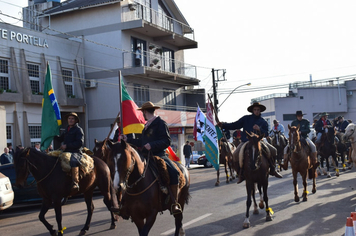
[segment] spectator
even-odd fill
[[[1,165],[12,163],[13,163],[13,158],[11,154],[9,152],[9,148],[7,147],[4,148],[4,153],[1,155],[0,160]]]
[[[187,141],[183,148],[183,153],[185,157],[185,166],[188,168],[190,168],[190,157],[192,156],[192,152],[191,145],[190,146],[189,141]]]
[[[11,143],[10,145],[9,143],[8,148],[9,148],[9,152],[13,157],[15,152],[14,150]]]
[[[38,151],[41,151],[40,147],[40,143],[36,143],[35,145],[35,149]]]

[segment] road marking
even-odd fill
[[[212,216],[212,213],[208,213],[199,217],[184,224],[183,223],[183,228],[185,228],[185,227],[195,223],[205,218],[210,216],[211,214]],[[168,235],[174,232],[175,232],[175,228],[172,229],[167,231],[161,234],[162,235]]]

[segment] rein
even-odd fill
[[[39,180],[37,181],[36,179],[37,183],[37,184],[41,182],[45,179],[52,173],[58,162],[60,158],[57,158],[56,162],[50,171],[46,176]],[[29,161],[27,157],[30,155],[30,148],[27,152],[25,158],[26,156],[26,161],[36,169],[38,170],[38,169],[34,164]],[[31,183],[32,184],[34,181]]]

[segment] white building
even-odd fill
[[[29,7],[24,8],[24,28],[0,23],[2,31],[0,45],[3,49],[0,53],[0,62],[8,68],[1,71],[9,83],[0,82],[0,87],[18,92],[0,94],[0,105],[4,105],[6,109],[7,142],[27,146],[34,142],[40,141],[41,103],[43,88],[46,61],[50,62],[55,93],[63,116],[70,111],[77,112],[81,120],[80,125],[84,129],[86,146],[92,147],[95,139],[103,140],[107,135],[119,111],[118,82],[118,72],[122,71],[122,79],[129,93],[138,106],[149,100],[163,108],[156,113],[168,122],[173,143],[179,152],[187,139],[192,140],[192,131],[197,101],[201,107],[205,107],[205,91],[192,89],[198,82],[195,66],[184,64],[184,49],[197,48],[193,31],[176,5],[173,0],[147,0],[135,1],[103,0],[73,0],[64,2],[40,0],[29,0]],[[141,60],[136,64],[137,56]],[[136,50],[141,47],[141,53]],[[67,121],[63,120],[65,126]],[[30,127],[28,132],[26,126]]]
[[[304,118],[309,119],[311,126],[314,120],[320,118],[320,113],[325,112],[329,113],[328,119],[331,120],[341,115],[347,120],[355,120],[356,116],[356,79],[355,81],[356,76],[347,76],[311,82],[297,82],[289,84],[289,94],[273,94],[252,99],[252,101],[257,101],[266,106],[266,111],[261,114],[266,119],[269,124],[270,130],[273,125],[273,120],[275,119],[280,121],[280,123],[284,125],[286,133],[288,135],[288,126],[292,121],[296,119],[295,115],[297,110],[301,110],[305,113]]]

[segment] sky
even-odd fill
[[[200,87],[205,88],[207,93],[213,94],[211,69],[226,69],[225,81],[218,82],[217,92],[220,105],[219,112],[220,121],[232,122],[247,114],[247,108],[253,98],[276,93],[288,93],[288,83],[299,81],[309,81],[312,74],[312,80],[319,80],[356,74],[356,0],[342,0],[338,1],[328,0],[300,0],[296,1],[284,0],[227,0],[221,1],[203,0],[174,0],[190,26],[194,29],[195,39],[198,43],[198,48],[185,50],[185,62],[197,67],[197,77],[200,81]],[[0,12],[6,14],[17,16],[21,10],[18,6],[27,6],[27,0],[0,0]],[[254,92],[248,90],[262,89],[269,85],[273,88],[281,85],[285,85],[283,89],[272,89]],[[16,23],[15,19],[6,19],[0,13],[0,19],[8,23]],[[4,3],[13,1],[15,6]],[[235,93],[228,95],[236,87]],[[219,71],[219,80],[223,79]],[[252,86],[245,86],[249,82]]]

